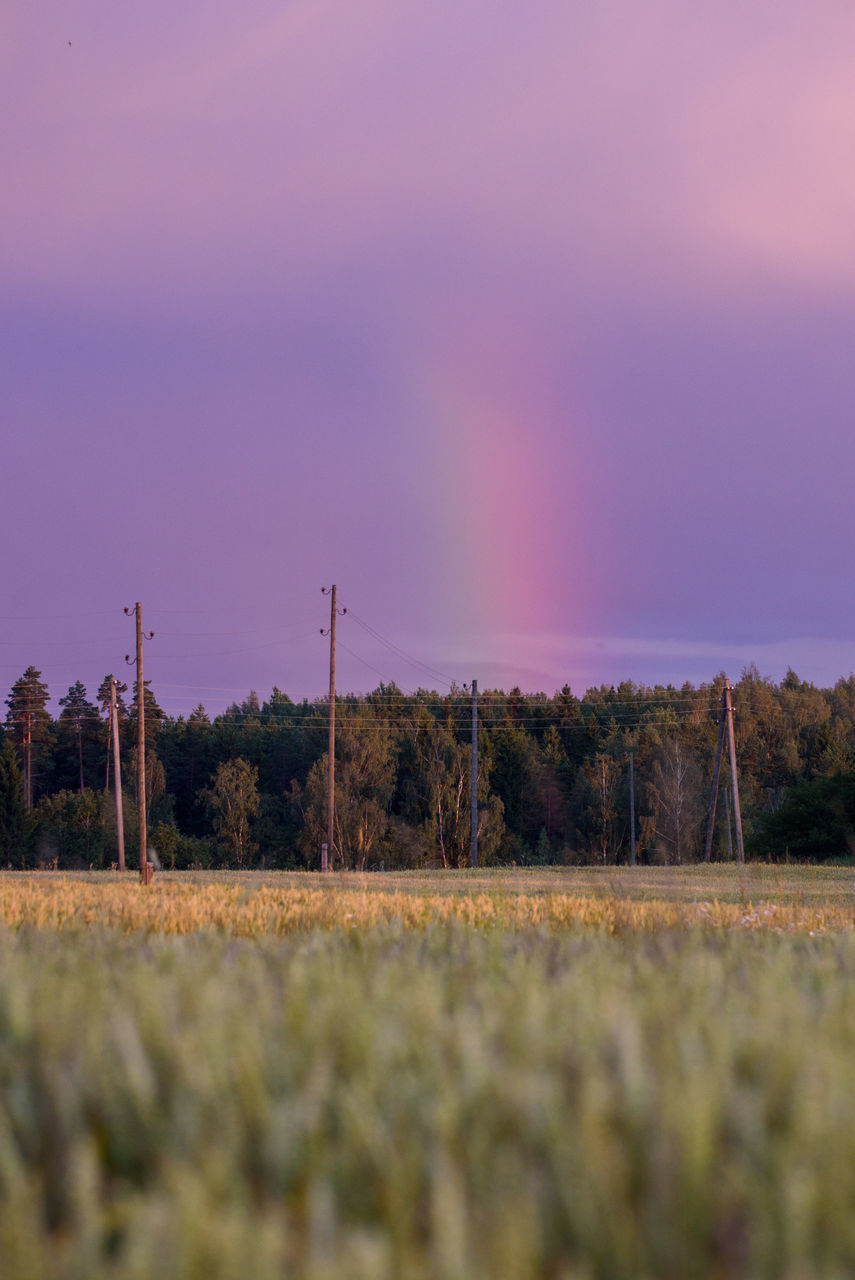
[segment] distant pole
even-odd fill
[[[328,779],[328,832],[327,837],[328,851],[332,851],[334,844],[334,800],[335,778],[335,666],[336,604],[336,585],[333,584],[331,591],[330,654],[329,726]]]
[[[336,654],[335,647],[337,608],[337,589],[334,583],[330,589],[322,588],[322,594],[331,594],[331,610],[329,634],[330,640],[329,730],[328,763],[328,803],[327,826],[327,856],[331,861],[334,851],[335,781],[335,668]],[[325,865],[322,851],[322,870],[329,869]],[[321,634],[327,634],[322,627]],[[342,615],[348,611],[343,608]]]
[[[731,769],[731,781],[733,793],[733,806],[736,835],[738,863],[742,864],[745,860],[741,813],[738,784],[731,690],[730,681],[725,680],[725,699],[728,729],[729,748]]]
[[[25,756],[25,807],[28,814],[32,809],[33,796],[32,779],[32,713],[28,705],[25,714],[25,727],[24,734]]]
[[[473,679],[471,688],[472,694],[472,753],[471,776],[471,867],[478,868],[478,721],[477,698],[477,681]]]
[[[150,883],[147,854],[146,803],[146,772],[144,692],[143,661],[143,640],[141,603],[137,601],[133,610],[126,608],[124,613],[129,616],[134,613],[136,622],[136,693],[138,724],[138,737],[137,750],[139,842],[139,865],[141,882],[145,884]],[[147,638],[152,639],[154,633],[148,633]],[[130,657],[126,654],[126,661],[130,663]]]
[[[629,775],[630,797],[630,866],[636,866],[635,803],[634,774],[634,753],[630,750],[629,757]]]
[[[145,728],[141,606],[138,601],[135,606],[136,622],[136,656],[138,731],[139,835],[139,863],[141,879],[145,884],[147,867],[146,781]]]
[[[118,854],[118,870],[125,871],[125,858],[123,816],[123,805],[121,779],[117,702],[115,677],[111,676],[110,681],[110,730],[111,734],[114,765],[115,798],[117,822]]]
[[[82,796],[84,789],[84,778],[82,748],[82,727],[81,722],[80,713],[78,710],[76,725],[76,734],[78,750],[79,776],[79,791]]]
[[[719,734],[715,762],[705,846],[705,862],[710,862],[719,784],[721,762],[725,730],[726,712],[725,694],[723,690],[719,721]]]

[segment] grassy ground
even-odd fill
[[[546,928],[600,927],[609,930],[684,926],[745,927],[816,931],[847,929],[855,923],[855,869],[750,865],[685,868],[618,868],[325,875],[306,873],[158,873],[154,885],[141,890],[135,873],[0,873],[0,924],[72,929],[101,924],[127,931],[191,933],[204,928],[240,936],[287,934],[296,929],[373,927],[394,921],[412,929],[456,920],[480,928]]]
[[[606,1278],[845,1277],[855,1272],[855,1103],[850,1077],[855,1041],[855,940],[852,871],[750,868],[488,873],[429,876],[161,876],[145,890],[132,877],[3,874],[0,881],[0,1272],[4,1279],[269,1278]]]

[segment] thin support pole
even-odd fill
[[[25,746],[25,790],[26,810],[28,814],[33,808],[32,763],[32,714],[29,707],[26,711],[24,742]]]
[[[471,867],[478,868],[478,723],[477,680],[472,680],[472,751],[471,774]]]
[[[134,614],[136,622],[136,694],[138,726],[137,745],[138,807],[139,831],[139,866],[141,882],[145,885],[152,883],[153,873],[153,864],[149,864],[147,856],[146,801],[145,699],[145,691],[143,669],[143,639],[141,603],[137,602],[132,610],[126,607],[124,611],[127,616]],[[154,639],[154,632],[145,634],[145,639]],[[126,655],[126,662],[131,663],[130,655]]]
[[[147,883],[147,830],[146,807],[146,752],[145,729],[145,709],[143,671],[143,640],[141,610],[141,605],[138,601],[135,606],[136,622],[136,665],[137,687],[138,745],[139,865],[141,881]]]
[[[111,676],[110,687],[110,721],[114,767],[115,797],[117,825],[118,855],[118,870],[125,871],[125,858],[122,787],[121,781],[120,750],[118,726],[118,715],[115,678]]]
[[[725,696],[723,691],[719,722],[719,734],[715,761],[705,846],[705,862],[710,862],[713,834],[715,821],[721,764],[725,730],[726,712]]]
[[[745,859],[741,813],[738,784],[737,767],[730,681],[725,681],[725,694],[731,773],[731,780],[733,795],[733,808],[736,833],[738,863],[744,863]]]
[[[630,800],[630,866],[636,866],[636,831],[635,808],[634,765],[634,753],[630,750],[629,757],[629,778]]]
[[[330,654],[329,719],[328,776],[328,812],[327,833],[328,855],[332,855],[334,848],[335,780],[335,671],[336,597],[336,584],[332,585],[331,592]]]
[[[322,588],[322,594],[331,594],[331,613],[329,633],[330,641],[329,729],[328,766],[327,856],[331,864],[334,852],[335,795],[335,681],[336,643],[337,589],[334,583],[330,589]],[[321,870],[328,869],[325,863],[322,847]],[[342,609],[340,613],[345,614],[348,609]],[[327,634],[322,627],[321,634]]]

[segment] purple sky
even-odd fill
[[[133,9],[104,0],[7,0],[0,14],[0,410],[3,420],[0,687],[34,663],[58,696],[78,677],[93,689],[134,644],[122,607],[141,599],[152,641],[145,671],[170,714],[204,703],[210,711],[277,684],[295,697],[323,693],[327,680],[325,583],[339,584],[340,690],[444,685],[398,649],[452,680],[553,691],[621,680],[698,682],[752,663],[777,680],[791,664],[803,678],[828,685],[855,668],[855,597],[850,587],[855,459],[855,7],[845,3],[612,3],[367,0],[221,0],[202,9],[154,0]]]

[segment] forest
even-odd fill
[[[639,863],[684,864],[702,860],[725,677],[722,672],[707,684],[646,687],[627,682],[574,695],[567,684],[552,696],[489,689],[478,694],[478,854],[481,865],[622,864],[630,858],[630,758],[633,776],[636,856]],[[211,718],[201,705],[187,716],[165,716],[150,685],[145,686],[145,770],[149,848],[163,868],[317,868],[326,830],[329,700],[294,701],[276,687],[264,702],[254,693]],[[368,870],[468,866],[470,861],[472,702],[469,690],[404,692],[383,682],[369,695],[337,695],[334,869]],[[789,671],[779,685],[748,667],[733,688],[736,753],[746,856],[766,860],[845,861],[855,853],[855,675],[822,690]],[[31,665],[9,691],[0,751],[0,865],[18,868],[109,868],[117,860],[109,674],[93,696],[77,681],[58,700],[58,715],[49,711],[50,690]],[[126,854],[132,867],[138,848],[136,800],[139,769],[135,699],[125,683],[116,681]],[[735,857],[729,768],[724,768],[711,856],[718,861]]]

